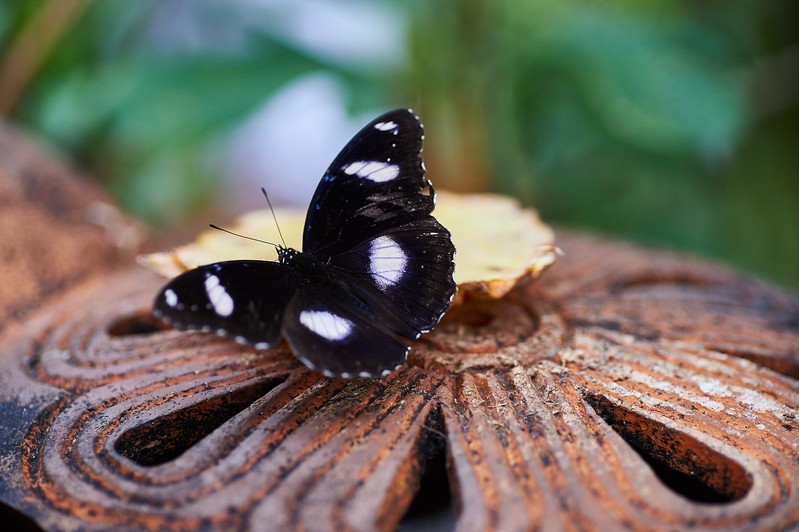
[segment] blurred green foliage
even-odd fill
[[[156,2],[95,1],[45,61],[14,117],[71,153],[103,180],[107,188],[132,212],[156,224],[199,208],[212,199],[217,180],[209,163],[221,138],[273,93],[301,75],[320,70],[333,70],[353,84],[374,85],[362,74],[322,61],[287,45],[278,38],[265,32],[247,34],[247,46],[233,51],[163,49],[149,41],[145,36]],[[22,2],[6,5],[4,16],[23,23],[32,5],[46,2]],[[217,8],[218,25],[232,24],[233,13]]]
[[[799,138],[799,81],[794,75],[791,97],[779,113],[763,113],[755,90],[759,83],[784,84],[784,72],[758,72],[756,67],[787,50],[793,54],[793,67],[799,70],[799,36],[790,31],[797,9],[786,5],[706,6],[702,13],[680,4],[619,2],[601,8],[585,2],[459,2],[439,0],[437,14],[416,19],[416,84],[422,85],[431,71],[437,73],[431,84],[435,105],[426,105],[424,117],[439,116],[441,122],[460,125],[452,134],[466,137],[452,144],[443,166],[456,168],[466,145],[486,158],[466,165],[482,164],[498,189],[520,195],[540,208],[546,219],[634,238],[648,243],[678,247],[729,261],[799,286],[799,168],[796,154]]]
[[[57,40],[8,114],[70,152],[106,185],[129,210],[155,223],[168,221],[167,212],[183,215],[210,202],[217,182],[210,161],[220,140],[267,98],[291,81],[312,72],[330,72],[348,89],[350,112],[411,104],[423,118],[428,132],[425,154],[429,171],[439,185],[460,190],[493,189],[519,196],[540,209],[547,220],[698,252],[799,287],[799,61],[798,6],[791,2],[687,3],[618,1],[601,4],[586,1],[452,0],[384,1],[377,3],[405,18],[408,30],[408,62],[379,69],[366,62],[335,60],[295,45],[278,31],[250,28],[244,38],[246,45],[232,49],[167,49],[146,39],[156,2],[94,1]],[[11,52],[22,29],[50,2],[24,1],[0,3],[0,59]],[[215,25],[233,27],[241,13],[210,2]]]

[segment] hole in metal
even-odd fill
[[[433,408],[424,422],[424,428],[417,444],[417,451],[421,457],[419,486],[399,526],[399,530],[407,532],[425,530],[454,530],[456,522],[456,516],[447,464],[448,458],[444,424],[439,408]]]
[[[494,316],[488,312],[478,309],[472,309],[459,315],[457,319],[462,323],[468,326],[476,328],[480,327],[484,327],[490,324],[493,320]]]
[[[685,287],[714,287],[714,279],[691,273],[665,272],[651,272],[641,274],[615,283],[609,287],[612,293],[617,293],[629,289],[636,289],[640,288],[647,290],[653,287],[664,286],[671,288],[672,287],[679,290]]]
[[[5,504],[0,503],[0,521],[3,525],[3,529],[24,532],[43,532],[44,529],[39,526],[34,520],[17,510]]]
[[[127,431],[119,437],[115,444],[115,451],[142,466],[157,466],[175,459],[234,416],[246,409],[255,401],[283,382],[283,379],[270,379],[253,383],[230,392],[221,394],[147,422]]]
[[[745,469],[738,463],[714,450],[691,436],[617,405],[604,396],[594,394],[585,397],[592,409],[639,454],[663,483],[674,492],[693,501],[711,504],[731,503],[741,499],[752,489],[752,479]]]
[[[447,313],[444,324],[449,325],[454,324],[471,328],[476,329],[488,326],[495,320],[495,314],[488,309],[475,305],[466,304],[460,307],[456,307]]]
[[[113,322],[107,329],[109,336],[116,337],[150,334],[170,329],[169,327],[152,315],[143,313],[120,318]]]

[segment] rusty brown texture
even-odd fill
[[[799,525],[799,299],[780,289],[689,258],[581,235],[560,234],[565,257],[537,283],[518,289],[501,302],[468,304],[453,310],[436,330],[415,344],[407,366],[385,379],[334,380],[315,375],[296,362],[285,345],[262,353],[211,335],[171,331],[152,319],[149,308],[161,279],[136,267],[92,277],[47,300],[13,335],[0,336],[0,498],[7,523],[52,529],[231,530],[386,530],[434,525],[462,530],[673,530],[677,529],[776,530]]]
[[[25,317],[50,297],[90,277],[108,272],[122,264],[129,264],[133,256],[135,242],[119,240],[125,230],[123,218],[100,190],[48,149],[30,140],[0,120],[0,240],[0,322],[0,332]]]

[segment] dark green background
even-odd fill
[[[27,57],[33,73],[21,87],[0,86],[12,98],[1,112],[67,151],[103,183],[128,210],[163,228],[208,206],[220,184],[208,161],[216,142],[273,93],[299,77],[319,70],[334,74],[348,90],[349,113],[411,105],[422,116],[428,133],[425,151],[430,175],[448,188],[495,190],[516,195],[539,209],[547,221],[635,239],[656,246],[683,249],[717,259],[795,287],[799,286],[799,6],[796,2],[629,2],[485,0],[431,0],[371,2],[394,12],[407,23],[407,62],[382,66],[316,56],[267,30],[251,30],[240,50],[164,50],[145,38],[156,2],[93,1],[61,30],[43,15],[57,0],[0,2],[0,73],[28,28],[55,34],[53,45]],[[216,28],[233,27],[242,10],[227,10],[224,2],[197,2],[190,9],[205,9]],[[319,31],[337,32],[333,25]]]

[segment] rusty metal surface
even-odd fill
[[[451,311],[437,330],[417,343],[406,368],[383,380],[330,380],[308,372],[282,346],[265,354],[210,335],[166,330],[149,316],[151,299],[162,280],[135,267],[112,273],[130,258],[114,241],[112,227],[99,227],[85,215],[99,193],[75,180],[69,170],[2,129],[0,149],[0,223],[4,228],[0,343],[0,514],[6,527],[56,530],[165,529],[337,530],[410,529],[433,525],[464,530],[570,530],[781,529],[799,525],[799,300],[783,291],[690,259],[584,236],[559,235],[566,256],[536,284],[517,290],[502,302],[469,304]]]
[[[315,529],[392,529],[404,519],[424,519],[423,499],[462,530],[545,528],[665,530],[686,527],[767,530],[799,523],[799,382],[795,379],[799,349],[799,303],[777,290],[702,264],[621,244],[576,236],[561,239],[567,256],[546,278],[501,302],[473,304],[459,309],[414,348],[409,367],[384,380],[329,380],[310,373],[294,361],[284,346],[263,355],[211,335],[164,330],[148,316],[150,300],[160,281],[137,268],[93,281],[54,302],[1,350],[5,415],[16,422],[2,448],[2,500],[47,528],[97,528],[186,529],[242,527],[261,530],[300,526]]]
[[[0,236],[0,325],[0,332],[23,319],[50,297],[77,283],[100,273],[106,273],[122,263],[129,264],[134,255],[138,237],[136,229],[126,224],[120,214],[101,191],[54,154],[23,136],[0,120]]]

